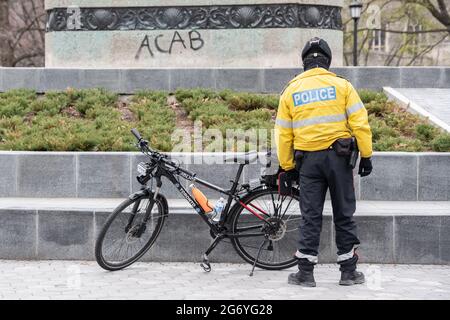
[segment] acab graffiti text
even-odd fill
[[[168,36],[163,34],[160,34],[155,37],[152,37],[148,35],[145,35],[136,54],[135,58],[139,59],[144,52],[148,53],[151,57],[155,57],[155,53],[157,52],[165,54],[172,54],[174,50],[178,49],[187,50],[191,50],[195,51],[199,50],[203,47],[205,43],[200,33],[195,30],[191,30],[185,34],[175,31],[169,41],[167,42]]]

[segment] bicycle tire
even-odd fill
[[[149,239],[148,240],[137,253],[120,263],[114,263],[107,261],[104,256],[103,247],[104,241],[108,231],[115,220],[125,209],[139,201],[150,199],[149,196],[142,196],[135,199],[128,199],[124,201],[109,215],[97,238],[95,246],[95,258],[100,267],[109,271],[117,271],[125,268],[136,262],[138,260],[152,247],[159,235],[164,224],[165,218],[167,216],[168,212],[167,204],[162,196],[158,196],[155,203],[154,208],[157,208],[158,212],[158,216],[157,223]]]
[[[281,270],[293,267],[297,264],[297,260],[294,256],[296,249],[295,245],[292,248],[292,254],[289,253],[291,258],[281,262],[271,264],[263,262],[259,260],[257,261],[256,266],[262,269],[269,270]],[[246,247],[249,247],[243,243],[243,239],[249,239],[245,238],[232,237],[231,240],[234,248],[240,257],[244,259],[248,264],[254,264],[256,257],[256,253],[252,254]],[[243,199],[242,198],[243,203],[247,205],[253,201],[264,196],[271,195],[278,195],[278,190],[274,188],[268,188],[264,189],[259,189],[254,191],[250,193]],[[239,231],[237,225],[240,217],[245,208],[239,205],[236,210],[234,210],[230,218],[231,224],[231,230],[233,234]],[[292,198],[299,202],[299,196],[294,193]],[[297,211],[299,212],[299,208],[297,205]]]

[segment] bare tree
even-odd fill
[[[9,4],[8,0],[0,0],[0,66],[11,66],[13,59],[13,52],[11,48],[11,41],[10,43],[11,35],[10,37],[11,27],[9,21]]]
[[[441,23],[447,30],[450,34],[450,3],[446,0],[402,0],[404,3],[417,4],[427,9],[435,19]]]
[[[434,64],[427,55],[450,36],[450,21],[448,4],[448,0],[366,0],[362,15],[363,20],[366,12],[371,4],[377,5],[382,13],[382,20],[391,27],[387,28],[362,28],[358,29],[359,38],[361,39],[357,51],[360,63],[367,65],[368,61],[369,53],[375,54],[371,46],[374,36],[380,32],[390,35],[392,45],[389,52],[384,52],[384,61],[378,61],[377,64],[381,63],[387,66],[394,65],[407,65],[422,64],[423,59],[428,59],[428,64]],[[353,41],[352,28],[348,28],[352,19],[344,20],[345,28],[344,42],[345,46],[344,56],[346,64],[348,64]],[[400,28],[397,30],[391,26],[397,24],[401,21],[408,26],[411,20],[421,20],[426,27],[421,30],[411,30]],[[425,42],[420,35],[424,34],[428,35]],[[379,60],[383,55],[379,53],[377,55]]]
[[[43,66],[44,62],[45,28],[45,13],[43,0],[25,0],[21,1],[13,0],[0,0],[0,65],[9,67],[24,66]]]

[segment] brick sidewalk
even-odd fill
[[[254,277],[249,277],[250,265],[238,264],[212,264],[213,271],[208,274],[203,272],[197,263],[137,263],[128,269],[113,273],[104,271],[94,262],[62,261],[0,261],[0,299],[281,299],[285,300],[290,299],[450,299],[450,266],[414,265],[361,265],[359,269],[366,274],[367,284],[350,287],[342,287],[337,284],[339,273],[336,265],[319,265],[316,269],[317,288],[303,288],[287,284],[287,275],[297,269],[278,271],[269,271],[257,270]]]

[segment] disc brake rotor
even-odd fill
[[[284,236],[286,232],[287,228],[286,223],[282,220],[277,219],[279,218],[271,218],[267,220],[271,223],[271,224],[269,228],[265,231],[268,233],[268,239],[269,239],[276,242],[277,241],[281,240]]]
[[[134,226],[130,228],[126,235],[126,239],[125,239],[127,244],[132,244],[136,242],[139,238],[135,236],[138,231],[139,227],[139,225],[134,225]]]

